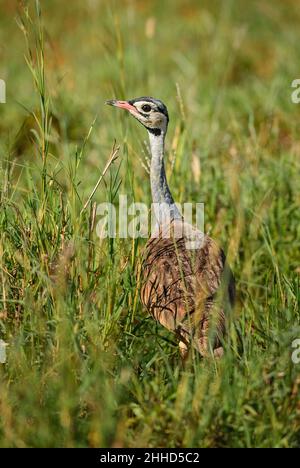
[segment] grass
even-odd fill
[[[299,107],[291,102],[291,83],[299,75],[299,10],[296,0],[267,2],[175,1],[74,1],[71,8],[55,0],[43,2],[42,13],[38,3],[31,1],[19,8],[14,2],[3,1],[1,17],[0,77],[7,82],[7,103],[0,106],[1,201],[0,226],[0,338],[8,343],[6,364],[0,364],[0,446],[27,447],[73,446],[264,447],[295,447],[300,445],[300,366],[291,362],[292,341],[300,336],[300,288]],[[168,106],[171,118],[166,155],[170,184],[177,201],[205,202],[205,229],[225,247],[237,280],[238,300],[222,361],[194,359],[182,370],[175,338],[149,318],[140,304],[137,279],[144,240],[116,239],[100,241],[95,230],[94,203],[118,199],[119,194],[151,204],[148,176],[141,162],[146,156],[145,131],[125,115],[103,105],[107,98],[129,98],[148,94],[162,99]],[[86,210],[80,213],[105,166],[115,139],[120,146],[119,157],[111,166]]]

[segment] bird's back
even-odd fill
[[[225,254],[212,239],[181,220],[175,220],[169,225],[164,225],[150,238],[146,245],[143,257],[141,298],[144,305],[155,319],[168,329],[176,332],[182,342],[187,345],[192,344],[203,355],[207,354],[211,345],[213,350],[221,347],[220,341],[225,333],[227,312],[234,303],[235,289],[233,276],[226,262]]]

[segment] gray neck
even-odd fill
[[[183,218],[175,204],[167,182],[164,164],[164,148],[165,132],[163,132],[159,135],[155,135],[152,133],[148,132],[149,136],[151,152],[151,157],[150,180],[151,184],[152,200],[155,205],[155,214],[157,221],[161,224],[165,218],[169,216],[171,220],[174,219]]]

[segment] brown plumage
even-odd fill
[[[184,356],[190,344],[204,356],[208,355],[211,347],[215,355],[222,355],[222,340],[226,327],[226,314],[233,304],[235,292],[234,281],[232,274],[226,262],[224,253],[210,237],[202,235],[194,229],[194,233],[201,237],[201,246],[196,249],[189,249],[186,244],[190,241],[184,233],[181,237],[176,238],[172,234],[176,229],[174,225],[182,224],[181,220],[175,220],[168,226],[163,226],[155,237],[150,238],[146,245],[143,258],[141,298],[144,305],[153,317],[164,326],[177,334],[180,341],[180,351]],[[171,232],[170,236],[164,235],[167,230]],[[183,231],[187,230],[185,225]]]
[[[167,108],[161,101],[148,97],[144,97],[126,101],[107,101],[108,104],[126,109],[147,128],[151,150],[151,162],[150,175],[152,200],[156,208],[155,213],[157,229],[146,245],[143,257],[142,272],[141,300],[152,316],[162,325],[178,335],[181,355],[185,357],[191,344],[203,357],[213,353],[217,356],[223,355],[222,342],[226,331],[227,317],[234,301],[235,291],[234,279],[223,252],[212,239],[185,222],[174,202],[167,181],[164,166],[164,144],[169,118]]]

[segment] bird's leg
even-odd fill
[[[221,358],[224,354],[224,348],[221,346],[215,349],[214,350],[214,357],[219,358]]]
[[[179,344],[179,349],[181,357],[183,362],[187,359],[189,350],[187,345],[184,341],[180,341]]]
[[[179,350],[181,358],[183,363],[185,362],[188,356],[189,350],[189,342],[188,337],[185,337],[186,331],[184,331],[182,327],[179,325],[175,330],[175,332],[179,340]]]

